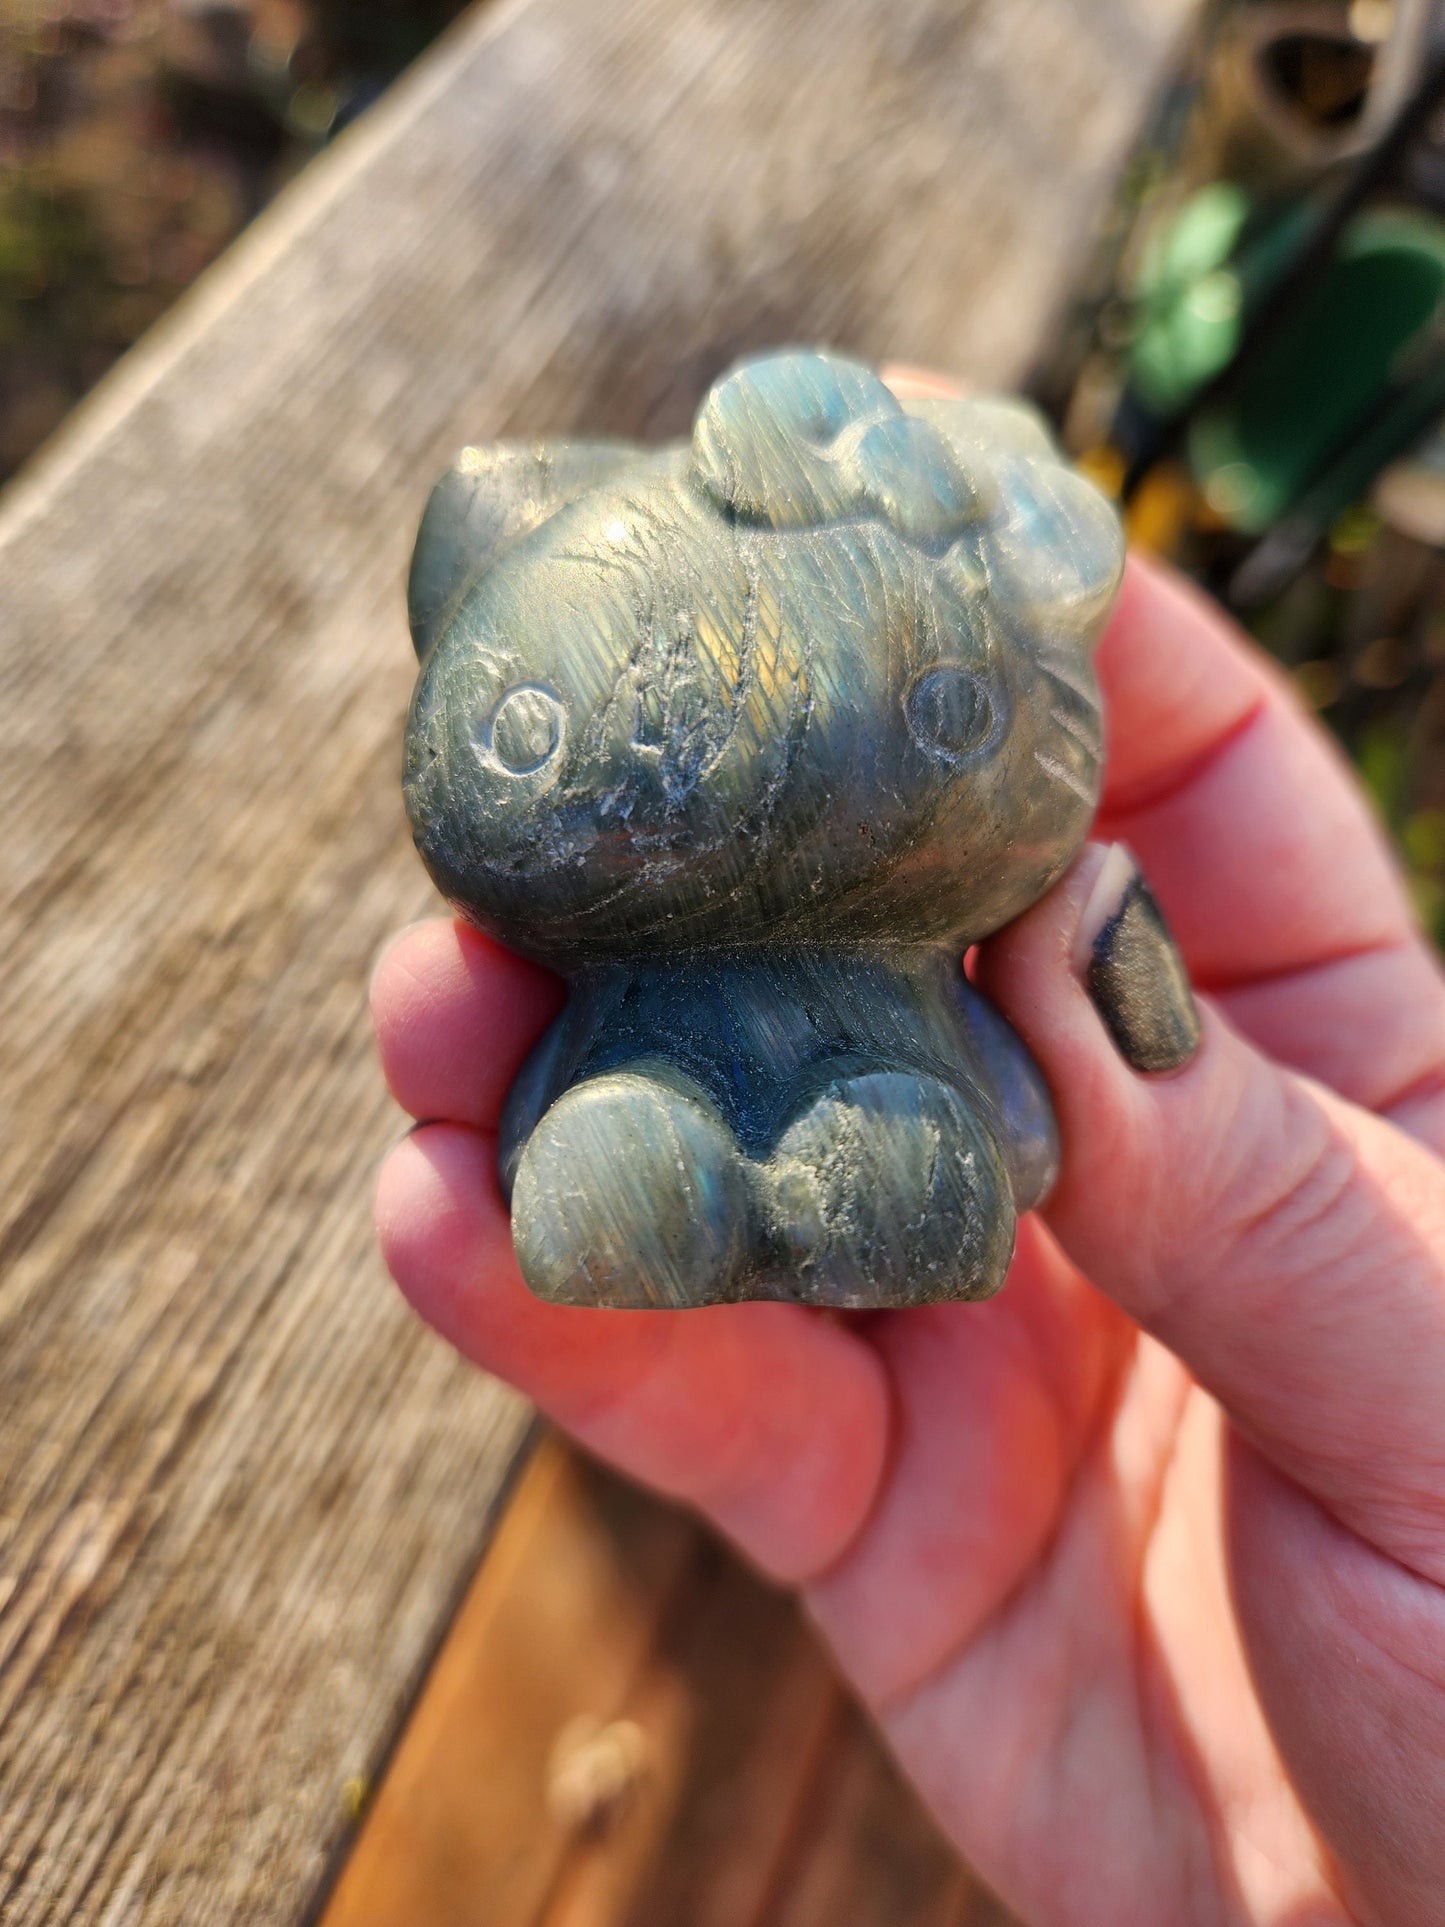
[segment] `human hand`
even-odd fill
[[[1440,1923],[1445,1920],[1445,1005],[1445,989],[1354,781],[1280,679],[1211,608],[1166,574],[1135,560],[1096,660],[1107,703],[1109,762],[1099,836],[1128,841],[1166,910],[1202,998],[1203,1043],[1184,1070],[1154,1079],[1127,1067],[1082,985],[1078,951],[1129,872],[1092,845],[1045,901],[982,949],[978,979],[1037,1056],[1055,1095],[1065,1155],[1044,1220],[1024,1220],[1008,1285],[995,1301],[835,1320],[776,1303],[671,1313],[562,1310],[531,1298],[516,1272],[494,1165],[497,1112],[515,1071],[562,998],[555,979],[445,919],[406,932],[378,965],[371,997],[391,1089],[421,1124],[390,1156],[380,1180],[377,1227],[389,1266],[416,1309],[476,1363],[509,1379],[585,1443],[640,1479],[697,1505],[771,1575],[798,1586],[844,1668],[962,1851],[1028,1920],[1128,1927],[1188,1921]]]

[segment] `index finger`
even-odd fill
[[[1400,1119],[1438,1141],[1445,1065],[1445,987],[1415,922],[1395,860],[1359,786],[1338,750],[1300,705],[1283,675],[1204,597],[1164,568],[1132,557],[1116,611],[1098,647],[1097,668],[1105,699],[1107,770],[1099,833],[1129,843],[1149,876],[1198,984],[1214,992],[1253,1042],[1373,1109],[1415,1111]]]
[[[1271,663],[1204,596],[1166,569],[1134,555],[1095,659],[1106,708],[1106,780],[1100,815],[1103,832],[1136,846],[1163,897],[1196,979],[1211,990],[1409,940],[1416,929],[1393,857],[1347,765]]]

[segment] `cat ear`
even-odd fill
[[[1105,497],[1063,459],[1041,415],[1026,403],[1009,400],[929,400],[908,401],[907,409],[943,435],[974,493],[980,525],[981,549],[991,589],[1004,609],[1018,616],[1041,639],[1086,648],[1095,640],[1117,592],[1124,561],[1124,538],[1118,515]]]
[[[695,482],[736,519],[782,528],[805,528],[855,516],[880,515],[912,541],[945,540],[972,516],[972,498],[944,440],[927,423],[910,417],[870,368],[837,356],[795,350],[744,363],[714,385],[697,417],[692,440],[691,473]]]
[[[464,448],[431,493],[417,534],[408,583],[408,617],[417,656],[424,659],[447,626],[464,596],[509,544],[544,523],[564,505],[636,461],[638,452],[625,443],[560,443],[552,444],[499,444]]]
[[[983,547],[990,579],[1001,601],[1020,611],[1042,641],[1067,643],[1087,650],[1097,638],[1117,594],[1125,560],[1124,534],[1116,510],[1096,488],[1069,466],[1056,463],[1008,470],[999,480],[1004,513],[990,525]]]

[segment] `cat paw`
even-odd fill
[[[622,1308],[668,1308],[722,1302],[741,1295],[749,1242],[749,1196],[743,1157],[730,1127],[699,1085],[660,1062],[611,1072],[574,1084],[551,1105],[528,1138],[516,1168],[512,1199],[513,1240],[524,1279],[535,1294],[554,1303]]]
[[[779,1139],[765,1168],[768,1181],[765,1221],[778,1273],[794,1279],[790,1295],[805,1303],[857,1309],[895,1307],[991,1296],[1002,1284],[1013,1248],[1015,1213],[1007,1171],[996,1138],[959,1092],[941,1081],[903,1069],[883,1069],[856,1074],[841,1072],[813,1089]]]

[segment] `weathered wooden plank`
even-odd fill
[[[626,1489],[550,1440],[532,1463],[426,1685],[319,1927],[764,1927],[1010,1927],[1008,1917],[958,1862],[837,1682],[794,1601],[762,1584],[682,1514]],[[572,1778],[570,1802],[558,1799],[559,1761],[572,1762],[565,1738],[580,1719],[596,1729],[594,1784],[603,1789],[610,1734],[626,1738],[631,1788],[589,1829]]]
[[[578,1842],[548,1793],[553,1748],[570,1720],[613,1721],[631,1696],[694,1557],[699,1530],[681,1515],[596,1472],[551,1439],[533,1460],[432,1671],[323,1918],[325,1927],[504,1927],[544,1919]],[[649,1743],[655,1750],[665,1737],[666,1718],[658,1716]]]
[[[457,440],[517,430],[677,431],[705,379],[742,346],[800,336],[954,365],[987,382],[1020,374],[1069,278],[1169,33],[1192,0],[889,0],[507,0],[459,30],[282,200],[109,382],[0,507],[0,1084],[8,1100],[0,1179],[0,1910],[8,1922],[294,1920],[345,1832],[342,1784],[373,1769],[476,1554],[526,1416],[407,1323],[370,1257],[365,1201],[378,1151],[397,1124],[372,1072],[360,1009],[365,966],[384,931],[427,902],[395,795],[398,732],[410,678],[399,590],[411,526],[429,480]]]

